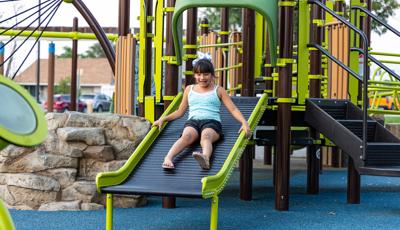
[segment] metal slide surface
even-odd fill
[[[202,151],[199,142],[186,149],[174,159],[175,170],[166,170],[161,167],[164,158],[167,153],[175,141],[180,137],[184,124],[187,119],[187,114],[181,118],[168,123],[164,130],[159,135],[137,166],[125,181],[118,185],[110,186],[101,188],[101,192],[105,193],[126,194],[170,195],[188,197],[202,197],[202,184],[201,179],[218,173],[239,136],[238,131],[242,125],[234,119],[226,108],[222,104],[221,111],[221,116],[224,138],[214,145],[214,151],[210,162],[211,170],[202,170],[192,156],[192,151]],[[249,118],[257,104],[259,98],[253,97],[233,97],[232,99],[235,104],[240,110],[246,119]]]

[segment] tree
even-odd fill
[[[91,46],[82,54],[78,54],[79,57],[82,58],[102,58],[106,57],[104,52],[100,44],[99,43],[95,43],[95,44]],[[57,57],[61,58],[72,58],[72,48],[67,46],[64,46],[63,49],[63,53]]]
[[[387,23],[388,18],[394,15],[395,14],[395,10],[399,8],[400,4],[395,0],[376,0],[372,2],[372,9],[373,13],[386,23]],[[372,21],[372,30],[378,34],[380,35],[385,33],[388,30],[382,26],[374,21]]]
[[[98,43],[93,44],[95,45],[90,46],[88,50],[83,54],[80,56],[83,58],[102,58],[106,57],[104,52],[100,44]]]
[[[63,53],[57,57],[61,58],[72,58],[72,48],[67,46],[65,46],[61,49],[63,49]]]
[[[210,30],[220,30],[220,8],[204,8],[200,10],[200,14],[207,18],[209,22],[209,26]],[[241,21],[242,9],[240,8],[229,8],[229,26],[230,24],[232,30],[237,30],[241,25]]]
[[[70,82],[71,82],[71,78],[72,77],[68,76],[58,82],[58,85],[55,86],[55,94],[69,94],[71,89]]]

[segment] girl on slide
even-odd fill
[[[224,89],[215,84],[214,67],[210,60],[211,56],[199,54],[200,57],[193,61],[193,68],[196,84],[187,86],[184,92],[183,98],[178,110],[154,122],[154,126],[161,128],[164,122],[174,120],[184,115],[185,111],[189,106],[189,115],[184,127],[181,137],[175,142],[165,157],[161,167],[168,169],[174,169],[173,159],[177,154],[200,138],[200,144],[202,148],[202,152],[193,152],[192,156],[197,160],[202,169],[210,169],[209,160],[213,151],[213,144],[223,136],[222,132],[220,112],[221,101],[236,120],[243,124],[238,132],[245,131],[247,137],[250,137],[251,131],[247,122],[239,110],[232,101]]]

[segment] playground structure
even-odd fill
[[[176,109],[181,97],[178,65],[185,61],[185,85],[193,83],[191,61],[196,57],[195,52],[213,45],[197,45],[196,7],[221,7],[225,14],[230,7],[244,8],[242,39],[229,44],[226,39],[227,26],[221,24],[221,43],[214,46],[227,47],[240,44],[241,63],[230,62],[222,58],[221,63],[234,63],[230,67],[222,65],[218,83],[232,92],[238,92],[242,96],[236,100],[239,107],[249,104],[251,108],[245,112],[253,131],[258,126],[274,126],[273,132],[257,132],[253,141],[247,141],[243,134],[229,137],[229,143],[219,143],[215,150],[218,154],[209,173],[194,168],[185,152],[179,160],[178,168],[173,174],[160,170],[161,155],[176,136],[169,135],[179,133],[182,120],[171,122],[161,132],[156,128],[152,129],[125,165],[119,171],[99,174],[97,178],[98,192],[107,193],[107,229],[112,229],[112,194],[149,194],[163,196],[164,207],[174,207],[175,196],[211,198],[211,228],[217,228],[218,196],[240,157],[241,199],[251,200],[251,179],[253,144],[264,145],[267,153],[274,147],[275,205],[276,210],[289,210],[289,166],[291,145],[307,146],[307,192],[314,195],[319,192],[319,181],[320,163],[319,148],[332,142],[348,156],[348,203],[360,203],[360,175],[399,176],[399,139],[390,134],[383,126],[368,116],[367,112],[376,114],[387,112],[368,106],[383,97],[391,96],[397,109],[399,75],[385,65],[389,61],[380,61],[372,55],[383,54],[369,51],[369,26],[365,21],[370,18],[385,26],[388,30],[400,36],[399,32],[370,13],[370,4],[352,0],[350,21],[343,17],[344,1],[322,3],[318,1],[243,1],[237,2],[202,0],[177,0],[175,5],[170,1],[158,0],[153,10],[152,1],[140,1],[140,32],[136,39],[129,33],[129,1],[120,1],[121,11],[119,47],[116,56],[101,29],[80,0],[66,1],[74,4],[88,21],[105,50],[111,66],[115,67],[116,89],[116,113],[133,114],[132,97],[134,90],[138,91],[138,114],[152,121],[161,116],[162,109],[165,115]],[[297,8],[299,25],[296,50],[293,38],[293,12]],[[366,63],[375,63],[383,71],[379,79],[370,78],[369,67]],[[181,14],[187,10],[186,43],[182,41],[182,29],[179,25]],[[137,89],[133,88],[132,73],[135,64],[139,65],[139,80]],[[139,42],[139,63],[135,63],[132,49],[134,42]],[[260,98],[255,98],[256,81],[265,85]],[[241,78],[235,78],[232,69],[241,69]],[[225,126],[228,136],[238,128]],[[151,81],[155,86],[155,95],[151,94]],[[382,75],[388,74],[391,81],[384,81]],[[185,183],[177,184],[176,179],[181,179]],[[259,57],[265,55],[265,62]],[[388,113],[398,114],[397,110]],[[155,33],[151,32],[155,24]],[[230,119],[224,115],[222,119]]]

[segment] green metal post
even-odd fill
[[[305,99],[308,98],[308,79],[309,57],[309,51],[307,45],[309,42],[309,30],[310,20],[310,9],[308,4],[306,0],[299,0],[299,25],[304,25],[299,27],[298,58],[298,83],[297,87],[298,91],[298,104],[305,104]]]
[[[146,50],[147,44],[147,16],[146,5],[145,0],[140,0],[140,23],[139,44],[140,44],[139,49],[139,71],[138,78],[139,76],[138,89],[138,94],[139,114],[137,115],[144,117],[145,113],[144,112],[144,107],[145,87],[145,83],[147,64],[146,59],[147,61],[147,54]]]
[[[107,194],[106,197],[106,230],[112,230],[113,224],[113,195],[111,194]]]
[[[216,195],[212,197],[211,202],[211,215],[210,226],[210,230],[215,230],[217,229],[218,219],[218,196]]]
[[[254,76],[256,77],[260,77],[261,75],[261,70],[263,62],[262,58],[263,54],[264,46],[263,48],[264,41],[263,43],[264,36],[264,32],[263,27],[265,27],[264,24],[264,19],[262,15],[256,12],[255,17],[255,44],[254,71]]]
[[[349,85],[348,89],[351,102],[357,105],[358,105],[359,91],[359,83],[358,79],[357,79],[351,75],[349,75]],[[350,68],[354,71],[358,73],[359,71],[359,55],[358,51],[350,51],[349,62]],[[355,32],[352,30],[350,30],[350,47],[359,47],[359,39]],[[359,20],[356,20],[354,16],[354,11],[352,11],[350,15],[350,22],[360,28]],[[358,0],[351,0],[350,3],[350,7],[357,5],[361,5],[361,2]]]

